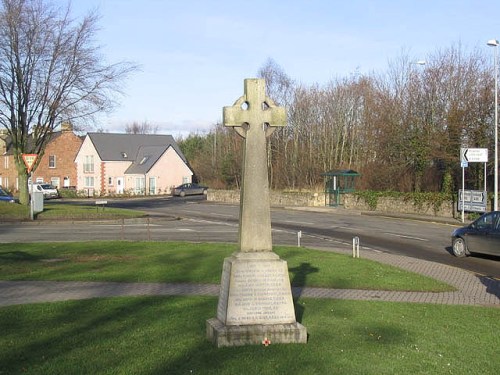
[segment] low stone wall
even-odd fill
[[[380,197],[377,203],[376,212],[391,213],[413,214],[452,218],[456,217],[456,213],[453,202],[444,202],[440,207],[436,208],[430,204],[415,205],[415,202],[386,197]],[[287,192],[271,191],[270,196],[271,205],[285,207],[325,207],[325,195],[321,192]],[[213,190],[209,189],[207,199],[212,201],[237,204],[239,202],[240,194],[239,190]],[[341,195],[341,203],[342,207],[349,210],[372,211],[366,202],[361,198],[352,194]]]
[[[421,205],[417,205],[413,202],[400,199],[385,197],[380,197],[377,202],[376,212],[392,213],[413,214],[452,218],[455,216],[455,212],[453,202],[443,202],[440,207],[435,207],[431,204],[425,203]],[[343,204],[344,208],[365,211],[372,211],[367,203],[361,197],[350,194],[343,195]]]
[[[271,206],[285,206],[320,207],[325,206],[325,201],[324,194],[309,192],[288,192],[270,191],[270,200]],[[228,203],[239,203],[240,197],[240,190],[213,190],[209,189],[208,191],[207,200],[212,201]]]

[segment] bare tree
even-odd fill
[[[424,66],[415,65],[417,60],[405,53],[392,61],[385,72],[336,78],[325,85],[316,84],[309,86],[295,84],[273,60],[269,60],[259,72],[259,76],[265,78],[267,94],[278,104],[287,108],[288,126],[270,136],[268,145],[271,187],[294,189],[318,187],[323,183],[320,173],[333,169],[346,168],[358,170],[363,177],[357,187],[366,189],[422,192],[438,191],[450,193],[456,190],[461,173],[458,161],[460,147],[492,147],[493,117],[493,78],[490,65],[481,51],[466,51],[459,45],[429,55]],[[238,164],[235,157],[238,153],[238,145],[225,129],[217,129],[217,142],[210,132],[206,141],[212,151],[197,152],[199,174],[227,186],[238,186]],[[478,164],[469,166],[467,180],[480,187],[484,180],[484,169]],[[489,168],[486,177],[490,178],[493,171]]]
[[[141,124],[135,121],[133,123],[127,124],[125,128],[125,132],[128,134],[157,134],[159,129],[159,125],[154,125],[144,120]]]
[[[0,125],[6,129],[13,142],[14,158],[19,178],[20,202],[24,204],[28,203],[27,173],[22,160],[22,153],[34,153],[42,156],[54,129],[63,121],[69,121],[76,125],[84,119],[88,119],[98,112],[110,110],[116,104],[113,96],[120,91],[119,82],[137,68],[132,64],[123,62],[109,65],[104,64],[99,46],[95,46],[98,18],[96,12],[91,12],[78,22],[71,18],[69,4],[63,8],[42,0],[1,0],[0,15]]]

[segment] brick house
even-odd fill
[[[70,124],[65,123],[61,125],[61,130],[53,133],[45,149],[45,152],[32,176],[32,180],[36,182],[47,182],[59,188],[76,186],[77,174],[75,162],[75,158],[81,146],[83,139],[75,134]],[[14,161],[11,141],[4,131],[0,135],[0,185],[14,192],[19,189],[19,184],[17,172]]]

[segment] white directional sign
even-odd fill
[[[473,212],[486,212],[487,204],[487,191],[465,190],[460,189],[459,191],[458,210],[463,210]]]
[[[461,162],[484,162],[484,163],[488,162],[488,149],[486,148],[461,148],[460,157],[461,155]]]

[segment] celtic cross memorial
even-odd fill
[[[217,347],[267,343],[307,343],[307,329],[296,321],[290,284],[287,263],[272,251],[271,221],[267,161],[266,138],[278,127],[286,125],[286,110],[277,106],[265,95],[265,79],[244,79],[244,94],[232,106],[223,108],[223,121],[225,126],[233,127],[238,134],[244,138],[243,175],[240,198],[239,251],[224,260],[217,313],[217,317],[207,320],[207,336]]]

